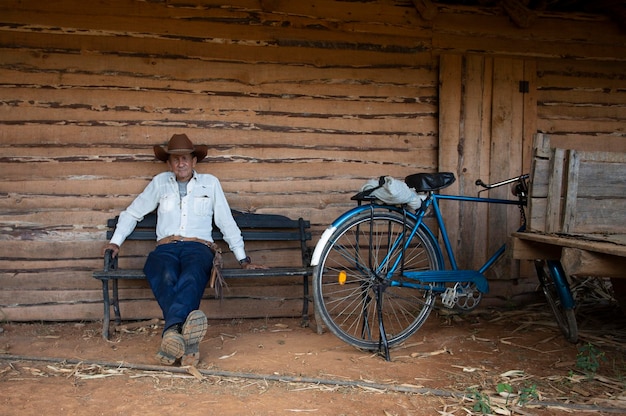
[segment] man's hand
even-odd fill
[[[243,269],[268,269],[268,267],[264,265],[257,264],[251,263],[244,263],[242,266]]]
[[[105,245],[102,251],[102,253],[103,257],[107,249],[108,250],[112,250],[112,256],[114,259],[118,255],[120,247],[118,245],[111,243],[109,243]]]

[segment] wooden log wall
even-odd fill
[[[602,62],[586,61],[573,63],[548,60],[539,60],[537,66],[537,95],[538,131],[549,135],[553,146],[558,148],[608,152],[626,152],[626,67],[624,61],[625,53],[620,60],[607,60]]]
[[[605,17],[586,15],[545,15],[531,29],[517,29],[501,11],[487,9],[439,6],[436,15],[423,18],[409,0],[336,1],[294,2],[287,1],[231,0],[227,5],[213,1],[145,1],[127,0],[31,2],[8,0],[0,3],[0,318],[10,320],[99,320],[102,312],[100,286],[90,273],[101,266],[105,219],[118,214],[164,165],[153,160],[152,145],[166,142],[173,133],[186,133],[195,142],[210,145],[209,156],[197,169],[219,176],[233,208],[256,212],[274,212],[312,220],[316,239],[329,222],[351,205],[349,198],[366,180],[383,174],[401,178],[417,171],[437,171],[439,152],[438,70],[440,53],[501,55],[537,60],[538,130],[570,136],[592,137],[596,128],[617,141],[624,141],[626,44],[618,28]],[[300,290],[294,282],[235,286],[224,303],[216,307],[207,293],[206,307],[216,317],[298,315]],[[138,282],[122,286],[124,317],[136,319],[160,316],[147,285]],[[251,248],[256,260],[270,265],[298,261],[298,256],[277,258],[268,247]],[[135,267],[143,261],[142,249],[127,248],[125,263]],[[595,124],[577,122],[578,118],[597,120]],[[573,22],[582,32],[569,28]]]

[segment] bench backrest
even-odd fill
[[[306,243],[312,239],[310,228],[310,222],[300,218],[296,220],[282,215],[247,213],[235,210],[230,210],[242,233],[244,241],[299,241],[301,250],[303,265],[308,265],[310,261],[310,249]],[[133,232],[125,240],[156,241],[156,229],[157,215],[155,211],[144,217],[142,221],[138,223]],[[107,220],[107,241],[111,238],[116,227],[119,216]],[[223,236],[218,228],[214,225],[213,237],[214,241],[223,241]]]

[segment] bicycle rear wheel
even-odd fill
[[[578,330],[574,307],[574,300],[567,281],[567,277],[560,263],[551,261],[537,260],[535,265],[541,286],[548,303],[556,319],[559,328],[569,342],[574,343],[578,342]]]
[[[400,213],[385,211],[359,214],[346,222],[335,231],[324,248],[319,263],[314,272],[313,288],[315,305],[322,320],[329,330],[345,342],[364,350],[378,350],[380,340],[380,324],[377,314],[377,291],[381,291],[382,307],[382,318],[389,347],[401,343],[419,329],[429,315],[436,299],[432,286],[402,277],[399,266],[389,280],[386,276],[402,250],[396,245],[406,239],[415,225],[414,221],[407,218],[407,224]],[[408,244],[404,256],[404,271],[443,269],[439,248],[429,233],[420,227]]]

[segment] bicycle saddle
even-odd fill
[[[419,173],[410,175],[405,178],[405,182],[410,188],[414,188],[416,192],[423,192],[434,191],[448,187],[456,181],[454,173],[450,172],[440,172],[438,173]]]

